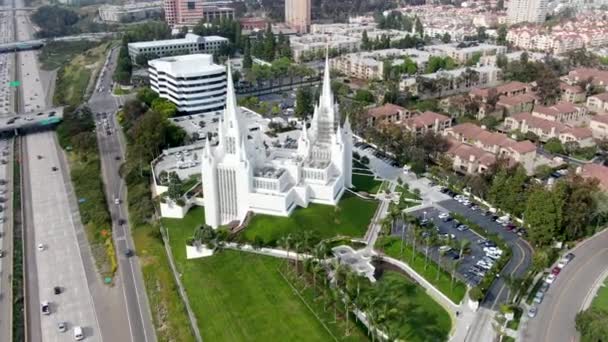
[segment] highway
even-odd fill
[[[581,338],[575,328],[575,316],[583,307],[594,285],[608,269],[608,229],[580,244],[571,251],[576,256],[560,273],[545,295],[543,302],[538,307],[538,313],[536,317],[529,320],[524,329],[523,340],[532,342],[577,341]]]
[[[135,250],[129,227],[126,191],[126,185],[119,175],[120,166],[125,158],[125,146],[115,115],[123,98],[113,96],[111,90],[113,69],[115,69],[119,50],[115,49],[111,51],[100,77],[97,82],[94,93],[88,103],[96,118],[98,144],[102,163],[102,168],[107,200],[113,223],[113,235],[117,252],[119,265],[119,274],[116,280],[117,286],[122,289],[132,341],[156,342],[156,337],[142,274],[137,256],[127,257],[125,253],[127,249]],[[124,224],[119,224],[119,220],[124,220]],[[119,204],[114,203],[118,197]]]

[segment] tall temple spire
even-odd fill
[[[331,90],[331,77],[330,73],[329,54],[329,49],[326,50],[326,55],[324,75],[320,103],[322,105],[321,101],[326,101],[324,104],[328,106],[333,106],[333,96]]]
[[[237,110],[238,110],[236,97],[234,87],[232,74],[230,62],[228,60],[226,69],[227,77],[227,84],[226,103],[224,117],[225,121],[233,120],[237,120]]]

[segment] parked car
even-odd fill
[[[556,277],[557,276],[553,274],[549,274],[545,279],[545,282],[549,284],[551,284],[555,281]]]
[[[527,317],[534,318],[536,316],[537,312],[537,308],[536,306],[532,306],[528,311],[527,315],[529,316]]]
[[[553,268],[551,272],[551,274],[556,276],[559,275],[559,274],[561,270],[561,268],[560,268],[556,266],[556,267]]]
[[[50,315],[51,312],[50,307],[50,303],[47,301],[45,301],[41,303],[41,310],[42,314],[46,315]]]
[[[57,326],[60,333],[61,332],[66,332],[67,330],[67,323],[65,322],[59,322]]]
[[[533,302],[537,304],[543,303],[542,302],[544,298],[544,293],[539,291],[538,291],[535,295]]]

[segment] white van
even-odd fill
[[[73,330],[74,334],[74,339],[77,341],[83,340],[84,339],[84,335],[81,327],[79,326],[74,326]]]

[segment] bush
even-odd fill
[[[480,301],[483,299],[484,295],[483,291],[478,287],[472,287],[469,292],[469,296],[471,300],[479,302]]]

